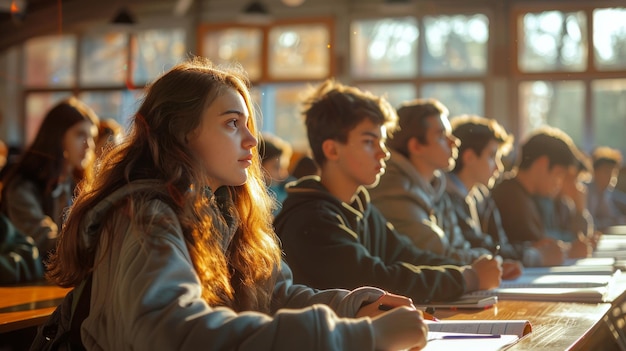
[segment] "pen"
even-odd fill
[[[439,321],[439,319],[438,319],[432,315],[426,312],[422,312],[423,314],[424,319],[432,321]],[[387,305],[383,304],[379,304],[378,309],[382,311],[388,311],[396,307],[394,306]]]
[[[498,244],[496,245],[495,246],[493,251],[493,255],[494,257],[499,255],[501,250],[501,246]]]

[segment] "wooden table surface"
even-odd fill
[[[439,309],[435,312],[435,316],[442,319],[479,320],[496,320],[525,319],[530,321],[533,327],[533,331],[510,349],[516,351],[531,350],[535,351],[574,350],[586,350],[593,344],[589,339],[611,338],[602,328],[606,328],[603,318],[612,305],[608,303],[595,304],[554,302],[500,301],[496,306],[482,310],[455,310]],[[0,287],[0,334],[42,324],[60,302],[70,289],[61,288],[56,286],[39,285],[31,286]]]
[[[0,333],[8,332],[19,329],[25,328],[42,324],[53,311],[70,289],[47,285],[33,285],[31,286],[4,286],[0,287]]]
[[[581,349],[582,345],[590,345],[588,340],[595,331],[604,326],[602,319],[606,313],[611,307],[611,303],[589,304],[581,303],[510,301],[500,301],[494,307],[483,310],[455,310],[439,309],[435,312],[435,316],[440,319],[483,320],[501,320],[522,319],[529,320],[533,326],[533,331],[508,350],[518,351],[525,350],[538,351],[542,350],[551,351],[558,350]]]

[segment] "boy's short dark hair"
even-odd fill
[[[593,168],[595,169],[604,165],[609,165],[612,167],[620,167],[622,163],[622,156],[621,152],[617,149],[612,148],[607,146],[600,146],[596,148],[592,151]]]
[[[422,144],[426,144],[426,136],[427,128],[426,119],[433,116],[443,116],[447,117],[449,113],[446,106],[436,99],[429,98],[427,99],[415,99],[404,103],[397,109],[398,121],[398,130],[393,133],[387,143],[388,146],[408,158],[408,141],[414,137]]]
[[[537,129],[526,140],[521,147],[519,169],[527,169],[539,158],[543,156],[547,156],[549,161],[549,168],[556,166],[570,167],[571,166],[577,166],[581,157],[580,152],[571,139],[565,132],[557,128],[545,126]]]
[[[452,134],[462,142],[458,148],[458,155],[453,172],[456,173],[460,172],[464,166],[461,155],[467,150],[471,150],[478,156],[480,156],[490,141],[495,141],[499,144],[499,148],[503,154],[507,154],[511,149],[514,137],[505,130],[496,120],[475,115],[461,115],[451,119]]]
[[[384,97],[378,97],[368,92],[362,91],[355,87],[343,85],[330,78],[320,85],[315,91],[305,102],[304,118],[307,129],[307,134],[313,157],[317,164],[321,166],[325,164],[326,159],[321,146],[325,140],[332,139],[343,143],[347,142],[348,133],[366,118],[377,124],[386,126],[388,132],[392,132],[397,122],[397,116],[395,111]]]
[[[291,145],[283,139],[273,134],[267,133],[262,133],[262,137],[259,143],[259,155],[261,156],[262,162],[264,162],[269,159],[276,158],[286,157],[287,159],[291,157],[292,151]]]

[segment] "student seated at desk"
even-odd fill
[[[288,194],[281,211],[273,223],[283,245],[286,259],[293,270],[295,281],[318,288],[352,288],[362,285],[374,285],[393,292],[411,297],[415,303],[452,300],[469,291],[494,288],[499,285],[502,272],[499,260],[484,256],[469,265],[415,247],[410,240],[395,230],[393,226],[370,202],[367,187],[374,187],[385,170],[385,161],[390,157],[385,145],[387,131],[395,128],[398,115],[385,99],[330,80],[322,84],[307,102],[305,121],[309,143],[315,160],[320,170],[320,176],[305,177],[286,189]]]
[[[4,186],[2,190],[2,210],[18,230],[24,234],[33,238],[43,258],[47,258],[47,253],[55,248],[57,236],[62,225],[65,211],[72,202],[76,184],[83,178],[89,176],[95,148],[94,139],[97,135],[98,118],[91,108],[78,99],[71,97],[60,102],[48,111],[32,143],[20,157],[16,164],[11,167],[3,180]]]
[[[587,257],[590,253],[591,243],[577,238],[570,243],[564,243],[548,236],[540,210],[533,196],[555,197],[561,188],[568,169],[576,166],[578,151],[570,137],[559,129],[550,127],[543,127],[532,133],[521,146],[518,165],[505,179],[494,187],[492,194],[501,215],[503,227],[509,239],[513,244],[528,245],[545,252],[542,259],[541,265],[546,266],[559,265],[563,263],[565,258],[576,258]]]
[[[534,266],[538,264],[536,258],[542,253],[529,247],[511,245],[503,230],[497,230],[490,232],[486,221],[482,224],[477,203],[484,203],[485,198],[479,200],[477,194],[488,196],[488,190],[483,193],[481,189],[491,187],[504,168],[501,160],[502,156],[510,151],[514,138],[494,119],[490,119],[474,115],[462,115],[451,119],[452,134],[460,141],[458,155],[453,169],[447,173],[447,181],[446,192],[452,201],[463,235],[473,246],[482,247],[498,252],[503,258],[512,260],[518,264],[522,261],[525,266]]]
[[[626,225],[626,194],[616,189],[619,171],[622,164],[622,156],[620,151],[616,149],[604,146],[599,146],[592,152],[593,170],[593,175],[592,180],[588,185],[588,208],[594,220],[595,229],[602,231],[612,226]],[[622,208],[618,205],[622,203]]]
[[[457,153],[458,139],[451,134],[447,108],[437,99],[417,99],[405,103],[397,110],[399,130],[392,133],[387,143],[390,153],[387,168],[378,185],[371,189],[372,202],[402,235],[406,235],[418,248],[456,260],[464,264],[470,264],[483,255],[490,255],[494,252],[482,246],[474,245],[464,237],[456,215],[454,205],[446,191],[447,180],[445,174],[454,164]],[[507,260],[503,264],[503,279],[512,279],[520,274],[520,265],[512,261]]]
[[[249,91],[249,83],[243,71],[215,66],[199,58],[177,65],[154,82],[133,119],[129,137],[106,152],[94,178],[83,184],[60,236],[58,248],[50,263],[48,278],[64,287],[76,286],[91,274],[92,280],[89,314],[80,327],[82,340],[87,349],[114,350],[393,350],[425,346],[427,329],[421,315],[408,298],[386,293],[378,288],[362,287],[354,291],[338,290],[321,291],[293,284],[289,267],[281,261],[281,250],[271,225],[271,199],[265,189],[258,150],[258,132]],[[379,303],[396,307],[388,312],[379,311]]]

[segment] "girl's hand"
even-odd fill
[[[400,306],[377,316],[372,319],[372,325],[374,330],[375,350],[401,350],[405,349],[416,350],[421,350],[426,346],[428,333],[428,327],[425,323],[421,311],[411,307],[404,306]]]
[[[366,305],[360,308],[356,315],[357,318],[362,317],[374,317],[384,313],[385,312],[396,307],[402,306],[406,306],[415,309],[415,307],[411,299],[407,297],[394,294],[386,293],[372,303]]]

